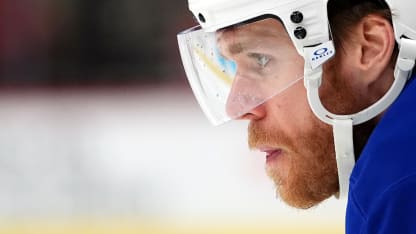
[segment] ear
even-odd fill
[[[365,17],[360,21],[356,28],[356,37],[359,48],[359,56],[360,58],[357,65],[361,72],[362,77],[365,77],[365,81],[369,85],[379,79],[388,67],[390,63],[394,49],[395,41],[393,28],[390,22],[381,16],[373,14]]]

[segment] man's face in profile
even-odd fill
[[[248,132],[250,148],[260,150],[266,154],[266,171],[276,185],[278,193],[282,199],[290,205],[301,208],[308,208],[338,192],[338,180],[333,141],[332,129],[314,116],[307,102],[306,91],[301,80],[297,79],[303,75],[303,58],[298,54],[283,25],[277,19],[267,19],[226,29],[217,33],[217,43],[222,55],[237,64],[237,71],[227,103],[227,110],[229,114],[239,110],[246,100],[251,100],[266,93],[272,94],[274,89],[278,90],[262,104],[252,109],[240,118],[250,120]],[[285,87],[292,82],[289,88]]]

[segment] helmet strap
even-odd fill
[[[378,115],[388,108],[396,99],[403,89],[407,81],[410,77],[415,64],[416,54],[416,41],[404,38],[400,39],[400,50],[394,73],[394,82],[386,94],[378,101],[369,107],[357,113],[349,115],[337,115],[330,112],[323,106],[319,96],[319,90],[322,80],[322,64],[316,67],[310,63],[309,59],[305,59],[304,76],[304,83],[307,90],[307,96],[309,104],[314,114],[322,121],[333,126],[334,140],[336,157],[338,172],[340,191],[339,198],[348,195],[349,179],[355,163],[353,139],[353,126],[367,121]],[[304,51],[311,51],[310,47]],[[320,49],[318,46],[316,49]]]

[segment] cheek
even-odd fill
[[[280,130],[288,135],[296,135],[297,132],[301,132],[306,129],[309,129],[311,125],[310,124],[315,118],[310,108],[308,103],[306,94],[306,90],[301,80],[293,86],[288,89],[282,93],[272,99],[267,103],[267,107],[270,119],[275,122]]]
[[[359,69],[355,69],[353,61],[347,56],[340,56],[330,61],[324,65],[324,72],[321,86],[319,90],[321,101],[325,108],[331,112],[337,114],[351,114],[361,110],[360,107],[362,100],[359,95],[367,92],[361,84],[361,77]]]

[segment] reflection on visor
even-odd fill
[[[227,60],[223,57],[217,52],[215,55],[216,60],[215,60],[213,61],[201,50],[197,48],[194,48],[194,52],[198,55],[203,63],[205,63],[206,67],[218,78],[224,82],[229,86],[231,86],[234,75],[235,77],[236,66],[234,62]],[[219,62],[215,64],[215,61]],[[227,72],[227,71],[231,71],[232,72]]]
[[[215,51],[215,55],[217,60],[220,65],[220,66],[224,68],[223,72],[227,74],[228,76],[233,77],[236,75],[237,68],[237,64],[234,61],[230,60],[227,59],[222,56],[218,49]]]
[[[228,120],[240,117],[292,85],[303,77],[303,59],[297,53],[289,37],[280,22],[273,19],[267,19],[245,25],[231,31],[223,30],[218,34],[214,32],[205,32],[198,27],[186,31],[178,35],[179,46],[183,63],[189,82],[198,101],[204,112],[214,125],[220,124]]]

